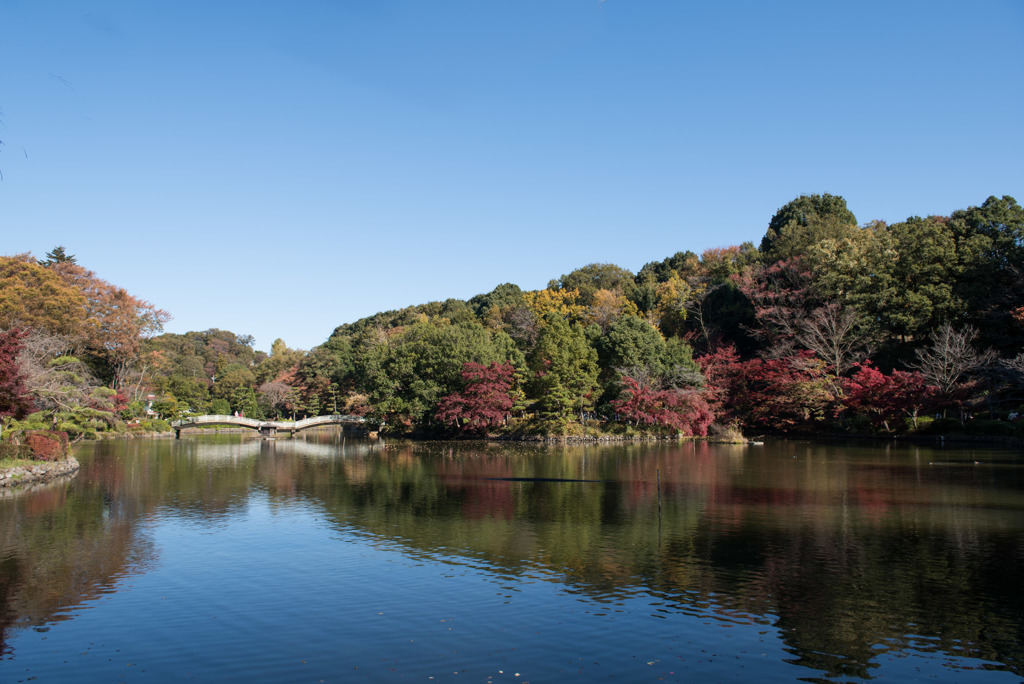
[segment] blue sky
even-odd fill
[[[172,313],[171,333],[217,327],[255,336],[259,350],[280,336],[292,347],[309,348],[324,341],[336,325],[382,310],[485,292],[506,281],[530,290],[589,262],[611,262],[632,270],[680,251],[759,241],[776,209],[802,193],[842,194],[860,221],[948,213],[1006,193],[1024,201],[1024,1],[959,2],[691,2],[660,0],[361,0],[110,2],[0,0],[0,254],[45,253],[59,243],[99,276]]]

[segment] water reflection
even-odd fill
[[[46,625],[160,560],[149,530],[167,522],[228,530],[247,517],[253,496],[267,497],[276,512],[296,503],[324,518],[340,534],[374,540],[415,558],[465,567],[505,587],[513,577],[555,583],[613,612],[634,613],[639,599],[646,615],[687,616],[739,625],[761,625],[779,634],[789,662],[808,669],[808,677],[869,678],[887,653],[943,653],[948,659],[973,658],[1024,675],[1024,483],[1020,458],[1014,453],[908,447],[844,447],[785,442],[758,447],[675,444],[557,446],[397,443],[351,439],[336,432],[275,441],[216,438],[97,444],[79,454],[84,467],[78,479],[35,494],[0,502],[0,637],[13,626]]]
[[[158,557],[150,541],[138,532],[139,507],[129,498],[111,496],[112,492],[87,475],[66,477],[26,490],[10,490],[0,501],[0,656],[8,654],[7,637],[11,629],[32,626],[45,630],[45,624],[71,619],[75,608],[113,590],[119,579],[145,571]]]
[[[941,453],[944,461],[973,466],[955,471],[928,465],[937,457],[920,449],[879,451],[784,444],[761,450],[692,446],[565,447],[550,449],[405,445],[391,446],[379,460],[353,469],[344,461],[327,477],[303,481],[304,490],[323,501],[339,525],[353,525],[420,550],[448,556],[454,551],[515,572],[537,567],[603,601],[634,595],[639,588],[663,600],[664,609],[772,624],[779,628],[794,662],[836,676],[869,677],[873,663],[888,650],[912,647],[1003,663],[1021,674],[1024,603],[1019,587],[1024,565],[1024,501],[1018,467],[974,467],[975,456],[991,458],[991,453]],[[506,477],[600,479],[606,483],[512,482],[491,479]]]

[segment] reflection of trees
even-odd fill
[[[218,525],[245,514],[252,491],[264,492],[273,507],[298,499],[318,506],[343,530],[394,544],[408,553],[481,567],[500,576],[519,572],[561,583],[598,601],[614,602],[641,592],[657,598],[660,610],[775,626],[795,662],[836,677],[868,677],[885,650],[912,647],[1004,663],[1019,674],[1024,671],[1024,599],[1019,589],[1024,553],[1021,474],[1017,470],[974,467],[988,456],[963,453],[960,461],[928,452],[845,450],[790,444],[761,449],[668,443],[641,445],[544,447],[527,445],[382,443],[343,439],[336,433],[315,434],[272,442],[239,438],[98,444],[76,481],[14,502],[0,500],[0,629],[61,619],[68,609],[105,591],[119,578],[152,562],[153,554],[135,523],[153,516]],[[589,482],[522,481],[501,478],[546,478]]]
[[[82,446],[82,452],[94,451],[90,458],[79,454],[83,465],[78,475],[25,493],[11,492],[0,501],[0,654],[4,649],[8,631],[71,618],[73,608],[109,592],[120,579],[143,571],[155,561],[156,552],[138,525],[154,514],[191,518],[206,523],[226,519],[245,508],[248,491],[256,477],[260,443],[222,440],[207,444],[136,441],[101,442]]]
[[[5,636],[9,629],[68,619],[67,609],[104,594],[121,577],[137,571],[151,560],[153,553],[149,545],[136,533],[133,516],[120,514],[106,492],[99,488],[76,488],[72,494],[72,480],[66,478],[24,496],[7,498],[0,503],[0,653],[5,649]]]
[[[1019,672],[1024,671],[1021,653],[1024,601],[1017,590],[1024,554],[1019,517],[1012,526],[984,497],[1021,504],[1019,482],[993,487],[979,471],[934,468],[896,455],[838,458],[828,449],[799,446],[797,456],[736,450],[732,458],[716,447],[675,445],[543,448],[390,444],[386,450],[299,468],[294,481],[296,495],[320,499],[337,523],[449,561],[453,553],[501,570],[540,573],[604,601],[645,590],[684,612],[772,622],[798,663],[834,676],[868,677],[875,660],[888,650],[908,647],[908,633],[926,637],[913,647],[1005,663]],[[489,479],[507,477],[606,480],[602,482],[530,482]],[[655,469],[662,479],[660,520]]]

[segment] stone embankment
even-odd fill
[[[0,487],[9,487],[32,483],[44,482],[59,476],[69,474],[78,470],[80,466],[79,462],[72,456],[65,459],[51,462],[39,462],[29,466],[21,467],[16,467],[0,470]]]

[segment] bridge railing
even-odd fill
[[[360,416],[335,414],[330,416],[317,416],[295,421],[268,421],[230,415],[210,415],[192,416],[171,422],[171,426],[176,429],[206,425],[230,425],[258,429],[271,429],[287,431],[296,431],[323,424],[366,424],[366,419]]]

